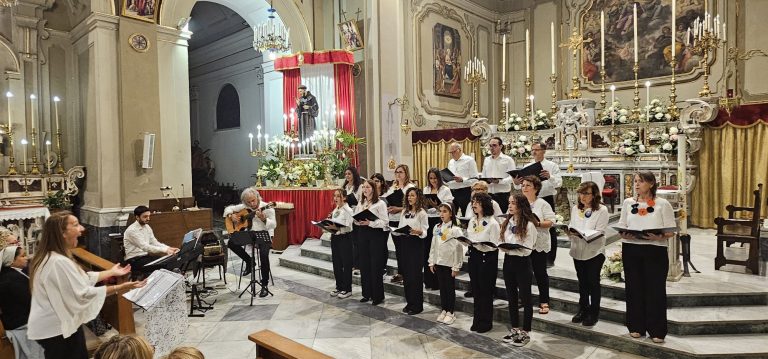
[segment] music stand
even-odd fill
[[[193,275],[193,279],[197,277],[201,271],[201,262],[204,249],[202,243],[199,239],[203,229],[197,229],[187,233],[184,238],[182,247],[177,254],[177,260],[174,267],[179,269],[180,272],[185,273],[192,267]],[[190,294],[191,292],[189,317],[204,317],[204,314],[194,314],[195,310],[203,312],[212,309],[216,301],[209,303],[203,300],[200,296],[201,291],[198,288],[196,282],[185,279],[186,285],[190,287]]]
[[[251,260],[255,262],[255,266],[252,262],[251,271],[251,279],[249,283],[237,298],[239,298],[248,291],[251,295],[250,306],[252,306],[254,298],[256,295],[256,284],[260,287],[259,291],[264,290],[271,296],[275,295],[269,291],[268,286],[262,285],[263,278],[260,269],[259,272],[259,281],[256,280],[256,268],[261,268],[260,258],[261,244],[271,244],[271,239],[268,231],[248,231],[246,232],[237,232],[247,234],[248,237],[244,236],[234,240],[239,241],[243,241],[245,237],[250,242],[246,243],[251,245]]]

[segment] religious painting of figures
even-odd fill
[[[676,0],[676,29],[672,29],[672,0],[642,0],[636,1],[614,0],[593,0],[591,6],[582,16],[582,25],[584,40],[593,39],[582,46],[582,75],[593,84],[599,84],[601,80],[600,69],[600,45],[601,41],[600,16],[601,11],[605,11],[605,60],[606,82],[610,83],[634,80],[633,4],[637,4],[638,62],[639,67],[638,74],[639,79],[667,76],[671,75],[671,54],[672,36],[676,36],[676,74],[684,74],[692,72],[699,64],[701,56],[695,53],[691,47],[685,45],[685,38],[689,27],[692,28],[697,17],[703,18],[705,0]]]
[[[158,7],[159,0],[123,0],[123,5],[121,11],[121,15],[123,16],[141,20],[151,22],[155,22],[155,17]]]
[[[457,98],[461,98],[461,38],[458,30],[454,28],[438,23],[433,27],[434,78],[434,91],[435,95]]]
[[[341,23],[338,25],[341,37],[343,41],[346,50],[352,51],[363,47],[363,42],[355,20],[351,20]]]

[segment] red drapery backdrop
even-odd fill
[[[729,123],[735,126],[750,126],[759,121],[768,122],[768,104],[752,104],[748,105],[742,105],[733,109],[730,115],[728,113],[725,109],[720,108],[717,118],[711,122],[706,124],[711,127],[722,127]]]
[[[301,82],[300,69],[296,68],[283,70],[283,97],[284,101],[283,106],[283,114],[290,114],[291,109],[295,108],[296,100],[298,96],[297,89]],[[284,125],[284,130],[289,130],[290,123],[286,122]],[[290,121],[289,117],[287,121]]]
[[[354,109],[355,102],[352,72],[352,67],[347,64],[334,64],[334,81],[336,100],[336,108],[344,111],[344,116],[339,116],[336,120],[336,128],[342,129],[347,132],[356,133],[356,115]]]
[[[262,197],[267,201],[288,202],[294,204],[294,211],[288,216],[288,240],[289,244],[301,244],[307,238],[320,238],[322,231],[316,226],[312,225],[311,221],[326,218],[333,208],[333,189],[328,190],[318,189],[262,189],[259,190]]]

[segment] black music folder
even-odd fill
[[[406,226],[392,230],[392,234],[397,236],[410,235],[410,232],[412,228],[408,225],[406,225]]]
[[[335,222],[329,219],[323,219],[325,220],[317,221],[311,221],[312,224],[317,226],[333,234],[337,233],[340,228],[344,227],[344,225],[337,222]],[[334,225],[338,228],[338,229],[329,228]]]
[[[358,201],[354,193],[347,194],[346,201],[349,206],[356,206],[358,203]]]
[[[532,164],[521,169],[517,169],[506,172],[513,177],[524,177],[530,175],[536,176],[543,180],[545,179],[541,175],[541,173],[544,169],[540,162],[536,162]]]
[[[425,194],[424,197],[428,208],[436,208],[442,203],[437,195],[437,194]]]
[[[503,178],[489,177],[480,177],[476,178],[480,181],[483,181],[489,184],[492,184],[494,180],[495,181],[499,181]]]
[[[454,181],[454,173],[447,168],[440,170],[440,172],[439,172],[442,179],[445,183],[449,182]]]
[[[394,190],[389,196],[384,197],[385,200],[388,205],[389,206],[402,207],[403,205],[404,195],[403,190],[399,189],[398,190]]]
[[[374,221],[380,219],[368,209],[365,210],[354,215],[353,216],[354,220],[358,221],[365,221],[363,220]]]
[[[568,231],[575,236],[585,240],[588,244],[599,238],[605,235],[600,231],[593,230],[589,229],[583,230],[584,231],[575,228],[569,227]]]
[[[625,233],[629,234],[633,236],[637,239],[644,240],[644,236],[648,234],[655,234],[655,235],[667,233],[672,233],[680,231],[679,227],[674,227],[658,228],[641,230],[631,229],[615,226],[614,225],[613,229],[620,233]]]

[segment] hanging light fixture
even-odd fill
[[[267,10],[269,14],[267,21],[258,25],[253,27],[254,35],[253,47],[263,53],[269,53],[270,58],[274,58],[277,52],[285,52],[290,50],[291,46],[289,39],[289,28],[285,28],[281,22],[275,20],[275,15],[276,11],[273,6],[273,2],[270,2],[270,8]],[[6,0],[0,0],[1,1],[8,1]]]

